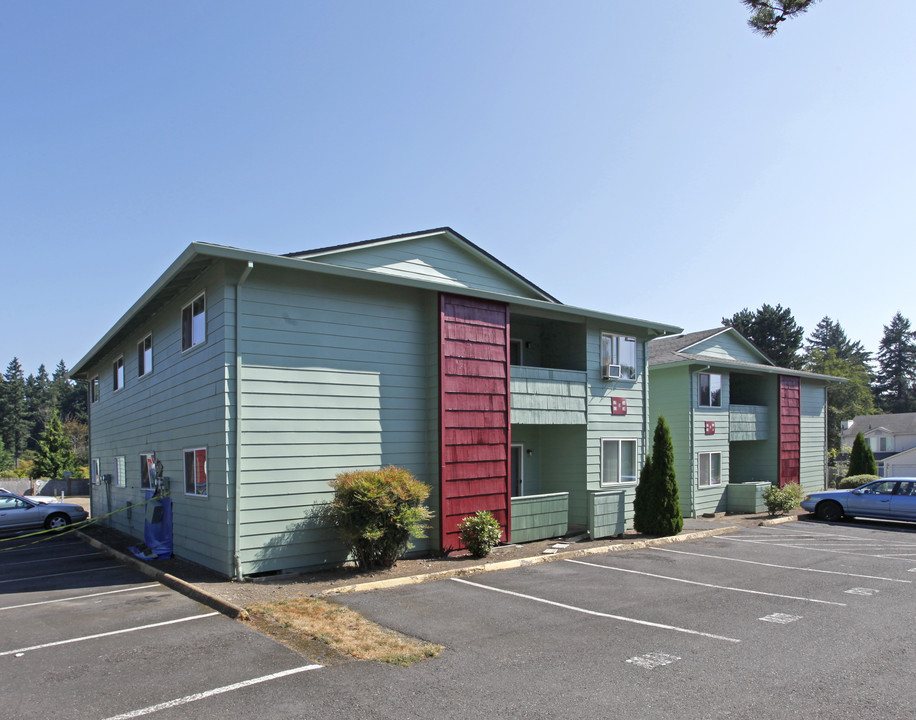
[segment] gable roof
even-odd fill
[[[333,277],[338,277],[441,292],[445,286],[435,280],[381,273],[369,270],[316,262],[303,262],[301,258],[246,250],[207,243],[194,242],[190,244],[154,283],[71,370],[71,378],[88,379],[88,371],[115,347],[127,341],[137,326],[146,323],[200,275],[215,263],[226,262],[238,268],[268,267]],[[464,295],[507,303],[513,311],[558,319],[589,319],[614,325],[623,332],[651,337],[681,332],[677,326],[565,305],[542,291],[543,298],[518,296],[482,289],[461,287],[460,292]],[[516,273],[514,274],[533,288],[537,288]]]
[[[769,374],[778,374],[831,382],[846,382],[843,378],[776,366],[753,344],[732,327],[719,327],[711,329],[673,336],[654,339],[649,342],[649,368],[672,366],[683,364],[701,364],[714,368],[754,371]],[[703,353],[699,347],[704,341],[724,335],[744,348],[753,356],[758,358],[760,362],[751,362]],[[690,350],[700,350],[695,353]]]
[[[396,235],[285,254],[284,256],[304,260],[337,264],[348,259],[355,260],[357,256],[368,251],[394,245],[406,245],[414,241],[429,239],[451,245],[472,256],[479,264],[507,280],[510,285],[526,290],[527,295],[559,304],[560,301],[501,261],[449,227],[442,227],[418,232]],[[353,265],[343,262],[343,266],[360,267],[378,272],[391,272],[395,264],[403,266],[409,263],[404,262],[375,266]],[[410,261],[419,265],[421,257]],[[402,269],[401,274],[413,275],[415,273],[405,273]],[[442,276],[446,280],[452,279]]]
[[[866,435],[881,429],[892,435],[901,434],[916,434],[916,413],[899,413],[895,414],[856,415],[849,426],[841,432],[841,437],[854,437],[859,431]]]

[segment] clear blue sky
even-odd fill
[[[916,1],[823,0],[768,40],[750,32],[739,0],[419,2],[30,2],[5,2],[0,33],[0,234],[3,311],[0,315],[0,371],[17,355],[28,375],[63,358],[71,368],[193,240],[280,253],[449,225],[566,303],[683,326],[689,331],[712,327],[741,308],[781,303],[808,332],[827,314],[873,351],[897,309],[916,323],[913,286],[916,179]]]

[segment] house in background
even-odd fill
[[[680,328],[565,305],[449,228],[287,255],[274,255],[200,243],[191,244],[72,370],[90,385],[90,444],[93,515],[110,513],[113,527],[140,538],[144,514],[128,507],[143,500],[150,485],[149,467],[160,467],[173,501],[174,554],[235,577],[324,566],[346,559],[336,537],[315,515],[331,494],[328,484],[340,471],[403,465],[431,487],[436,526],[417,550],[457,548],[457,522],[479,509],[492,510],[504,528],[504,540],[521,541],[561,535],[570,525],[586,527],[595,537],[622,532],[632,515],[632,495],[650,434],[647,342]]]
[[[898,477],[916,475],[916,453],[902,454],[916,448],[916,413],[896,413],[858,416],[842,423],[841,436],[841,448],[851,448],[857,434],[861,432],[873,453],[878,464],[879,474]]]
[[[714,329],[652,340],[649,344],[650,404],[653,423],[662,414],[671,428],[682,513],[688,517],[735,509],[729,505],[729,486],[751,483],[799,482],[806,492],[826,488],[826,387],[838,378],[778,367],[733,328],[719,327]],[[732,496],[744,495],[743,487],[731,490]]]

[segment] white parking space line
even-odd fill
[[[719,640],[735,643],[741,642],[739,639],[732,638],[681,627],[668,625],[595,611],[516,592],[485,585],[458,578],[450,578],[453,581],[486,590],[500,593],[594,616],[606,618],[639,625],[668,630]]]
[[[10,610],[65,602],[121,593],[130,592],[158,587],[165,587],[157,583],[153,583],[134,587],[95,593],[78,596],[54,599],[4,607],[0,607],[0,611]]]
[[[890,545],[901,545],[905,547],[916,547],[916,543],[908,539],[900,540],[884,535],[872,538],[864,538],[858,535],[853,535],[835,532],[831,530],[822,529],[822,527],[817,525],[812,525],[810,531],[804,535],[798,537],[810,538],[815,535],[821,537],[843,539],[847,539],[862,542],[872,541]],[[779,526],[764,526],[760,528],[768,533],[772,532],[775,533],[779,532]],[[781,538],[785,537],[792,538],[792,534],[787,534],[778,536]],[[745,537],[742,533],[739,537]]]
[[[628,659],[626,662],[637,666],[649,670],[671,664],[682,659],[678,656],[662,653],[647,653],[647,654]]]
[[[602,569],[634,574],[647,577],[716,589],[778,598],[845,607],[846,603],[796,596],[786,595],[729,586],[724,586],[645,572],[577,560],[567,559],[566,562],[588,566]]]
[[[726,557],[707,554],[653,547],[651,550],[680,554],[726,561],[743,563],[788,570],[837,575],[865,579],[881,580],[891,582],[913,584],[911,580],[892,578],[818,569],[784,565],[743,559]]]
[[[4,563],[3,567],[6,568],[24,565],[34,566],[39,563],[58,562],[65,560],[70,560],[89,557],[97,557],[101,554],[93,552],[78,555],[64,556],[57,556],[41,559],[34,559],[26,561],[10,563]]]
[[[4,656],[20,654],[27,652],[106,637],[176,624],[215,616],[220,614],[217,611],[208,613],[130,628],[74,638],[33,646],[0,652],[0,657]]]
[[[713,536],[717,540],[725,540],[748,544],[765,545],[769,547],[781,547],[802,550],[809,552],[817,552],[848,555],[873,558],[895,560],[893,559],[901,560],[906,558],[900,558],[888,557],[881,554],[876,554],[860,552],[855,552],[843,550],[836,550],[784,543],[765,543],[739,538],[734,538],[727,536]]]
[[[300,673],[323,668],[321,665],[314,664],[299,667],[244,681],[198,693],[107,718],[106,720],[128,720],[157,712],[163,710],[169,709],[225,693],[230,692],[262,683]]]
[[[4,580],[0,580],[0,584],[19,582],[24,582],[34,580],[65,576],[77,574],[81,574],[85,575],[88,572],[92,572],[117,569],[124,569],[124,566],[118,565],[113,566],[106,566],[98,568],[91,568],[91,570],[84,569],[80,570],[57,573],[35,576],[26,576]]]

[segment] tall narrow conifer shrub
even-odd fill
[[[848,471],[847,476],[864,475],[877,475],[877,465],[872,451],[865,439],[863,433],[859,432],[856,437],[851,451]]]
[[[637,531],[646,534],[666,536],[679,534],[683,527],[683,520],[679,503],[678,490],[674,466],[674,452],[670,431],[663,416],[660,416],[654,434],[652,452],[641,473],[634,501],[634,526]]]

